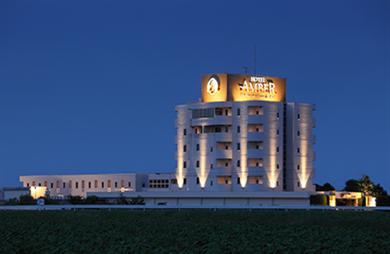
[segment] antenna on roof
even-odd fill
[[[256,59],[257,61],[256,56],[256,43],[254,46],[254,74],[256,75],[257,70],[256,69],[256,64],[257,66]]]

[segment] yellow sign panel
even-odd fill
[[[217,74],[213,75],[207,75],[202,78],[202,102],[209,102],[232,101],[247,101],[256,100],[276,102],[280,102],[285,100],[286,79],[282,78],[263,76],[237,75],[225,74]]]

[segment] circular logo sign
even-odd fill
[[[215,77],[211,77],[208,82],[207,85],[207,92],[211,95],[213,95],[220,91],[220,86],[219,82]]]

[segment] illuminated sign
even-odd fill
[[[220,88],[219,82],[215,77],[211,77],[208,82],[207,85],[207,91],[210,95],[214,95],[215,93],[219,92]]]
[[[223,74],[216,74],[214,75],[207,75],[202,78],[202,101],[205,102],[234,101],[245,101],[256,100],[276,102],[285,101],[285,91],[286,79],[276,77],[258,76]]]

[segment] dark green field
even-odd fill
[[[82,211],[48,211],[44,212],[16,211],[0,211],[0,253],[287,253],[390,253],[390,213],[380,212],[321,211],[245,211],[223,210],[214,211],[202,210],[193,210],[171,211],[167,210],[151,211],[117,210],[86,210]]]

